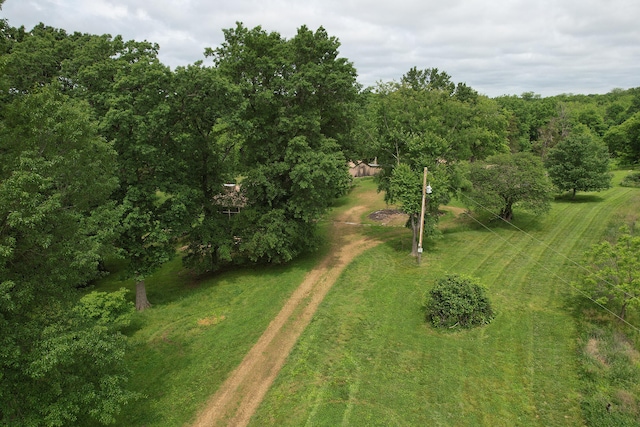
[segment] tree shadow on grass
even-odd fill
[[[443,235],[451,234],[470,231],[493,232],[500,230],[521,230],[526,232],[542,230],[542,224],[540,220],[540,216],[526,211],[516,211],[514,217],[511,221],[507,221],[493,214],[468,212],[463,214],[456,218],[455,222],[451,222],[441,229]]]
[[[124,327],[121,331],[123,335],[130,337],[132,336],[146,325],[145,321],[139,316],[133,315],[130,322],[126,327]]]
[[[204,288],[205,289],[217,286],[221,282],[228,282],[233,283],[242,277],[252,276],[259,277],[263,282],[271,278],[275,278],[287,272],[297,269],[310,269],[329,253],[330,247],[323,242],[317,250],[305,252],[289,262],[283,263],[255,262],[257,263],[248,262],[240,264],[232,264],[224,266],[216,270],[197,274],[190,271],[185,267],[180,273],[191,276],[191,282],[187,291],[192,291]]]
[[[480,215],[470,212],[463,213],[454,218],[450,218],[438,225],[438,232],[432,236],[424,236],[423,246],[427,252],[438,246],[438,242],[447,239],[464,239],[463,233],[499,233],[506,236],[504,232],[523,232],[527,233],[540,231],[545,227],[539,215],[524,211],[517,211],[514,219],[510,222],[488,214]],[[393,228],[380,226],[374,226],[366,229],[365,234],[379,239],[384,242],[383,244],[391,248],[396,252],[410,254],[412,249],[412,234],[410,228],[398,227]]]
[[[573,204],[592,203],[598,203],[604,201],[604,198],[598,195],[591,193],[583,194],[577,193],[574,198],[571,193],[566,193],[556,196],[554,200],[557,203],[569,203]]]
[[[180,255],[167,262],[145,280],[148,299],[153,306],[160,307],[174,302],[184,298],[196,296],[222,284],[235,284],[240,281],[248,281],[247,276],[254,276],[256,281],[267,282],[273,282],[279,276],[292,270],[301,269],[308,270],[327,254],[330,246],[322,242],[317,251],[311,251],[303,254],[289,263],[281,264],[260,263],[256,264],[249,263],[234,265],[226,265],[216,270],[198,273],[184,266]],[[106,271],[103,277],[87,285],[86,291],[101,291],[111,292],[122,288],[129,289],[128,298],[131,302],[135,300],[135,280],[124,273],[125,261],[108,262]],[[127,332],[133,332],[136,328],[132,325]]]
[[[382,244],[383,245],[390,248],[395,252],[400,254],[405,253],[409,256],[412,250],[412,238],[411,231],[407,229],[406,235],[400,235],[398,234],[390,238],[384,240]]]
[[[337,209],[347,206],[350,202],[351,201],[350,197],[352,189],[347,195],[346,195],[334,200],[333,201],[330,206],[330,209],[334,210]]]

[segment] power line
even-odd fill
[[[547,244],[543,241],[530,234],[529,233],[508,221],[498,215],[496,215],[489,209],[465,194],[460,194],[470,200],[477,205],[494,216],[494,218],[498,219],[502,221],[510,226],[523,233],[527,236],[536,241],[540,243],[553,252],[571,263],[576,266],[590,274],[593,273],[587,268],[563,254]],[[607,282],[608,284],[613,285]]]
[[[593,273],[587,268],[554,249],[545,242],[539,239],[508,221],[495,214],[489,209],[467,195],[461,194],[473,203],[493,216],[501,220],[518,231],[535,241],[543,245],[543,246],[591,275]],[[591,301],[638,332],[640,332],[640,328],[632,324],[605,306],[594,299],[581,289],[572,284],[564,278],[548,268],[546,265],[532,258],[529,258],[548,272],[565,284],[574,289]],[[505,242],[517,249],[516,245],[487,226],[469,213],[468,217],[481,226]],[[602,280],[609,286],[613,287],[616,286],[606,280]],[[626,296],[634,298],[633,296],[623,291]],[[527,254],[521,255],[527,257]]]

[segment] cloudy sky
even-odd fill
[[[381,81],[397,80],[412,67],[435,68],[448,73],[454,82],[464,82],[485,95],[519,94],[530,91],[546,96],[564,93],[606,93],[615,88],[640,87],[640,0],[311,0],[6,0],[0,13],[13,26],[23,25],[29,29],[39,22],[71,32],[76,31],[98,34],[122,35],[126,39],[146,40],[159,43],[161,61],[172,67],[189,64],[203,58],[204,47],[215,47],[223,41],[222,29],[234,27],[237,20],[249,27],[259,26],[268,31],[276,31],[287,38],[294,36],[297,28],[306,24],[312,31],[321,26],[341,41],[340,54],[355,64],[361,84],[368,86]]]

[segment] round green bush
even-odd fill
[[[640,172],[632,172],[624,177],[620,185],[624,187],[640,187]]]
[[[436,327],[458,327],[468,328],[490,323],[495,315],[488,298],[485,293],[485,288],[473,278],[456,275],[448,275],[439,279],[425,300],[426,318]]]

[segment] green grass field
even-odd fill
[[[579,348],[586,326],[577,320],[579,310],[571,282],[581,273],[572,260],[579,261],[584,250],[615,230],[619,224],[640,209],[640,190],[617,187],[596,195],[579,195],[575,202],[559,199],[548,216],[538,218],[516,211],[515,228],[499,223],[480,223],[446,214],[441,238],[426,243],[421,267],[411,258],[409,229],[375,226],[361,227],[361,231],[385,241],[356,259],[331,290],[297,344],[250,425],[451,426],[576,426],[586,424],[582,394],[585,389]],[[133,371],[131,387],[147,396],[123,409],[117,425],[138,426],[181,426],[188,422],[248,351],[307,272],[326,252],[326,248],[286,266],[226,272],[198,281],[182,270],[179,259],[173,261],[146,282],[153,309],[138,314],[129,332],[134,346],[126,359]],[[489,326],[467,331],[435,331],[426,324],[421,305],[424,293],[445,273],[461,273],[476,276],[487,288],[497,316]],[[335,211],[346,210],[366,200],[372,211],[386,207],[372,180],[364,178],[350,195],[338,201]],[[134,286],[113,276],[99,283],[98,290]],[[329,220],[321,225],[324,231],[331,225]]]
[[[201,405],[210,397],[258,339],[270,321],[278,312],[285,301],[327,248],[322,248],[320,253],[302,258],[286,266],[261,267],[255,270],[244,269],[220,273],[208,278],[196,278],[182,268],[180,259],[174,259],[146,281],[148,296],[154,307],[135,315],[133,323],[127,332],[131,336],[132,346],[126,360],[133,373],[130,382],[130,387],[144,394],[144,398],[125,407],[116,424],[123,426],[181,426],[193,418]],[[115,274],[98,283],[97,290],[111,290],[125,287],[131,290],[130,297],[134,300],[134,281],[120,281]]]
[[[617,188],[597,195],[582,195],[574,202],[558,200],[549,216],[538,218],[520,214],[514,223],[520,230],[495,222],[486,227],[466,220],[449,227],[441,239],[429,243],[420,268],[407,254],[407,248],[396,239],[369,251],[352,264],[327,296],[310,326],[302,336],[251,425],[398,426],[531,426],[585,425],[581,407],[581,369],[578,365],[578,334],[572,308],[574,291],[570,282],[581,272],[571,260],[581,261],[582,252],[617,225],[628,212],[637,212],[640,201],[639,191]],[[445,273],[461,273],[476,276],[488,287],[490,297],[498,314],[492,324],[476,330],[436,332],[425,323],[421,303],[423,294]]]

